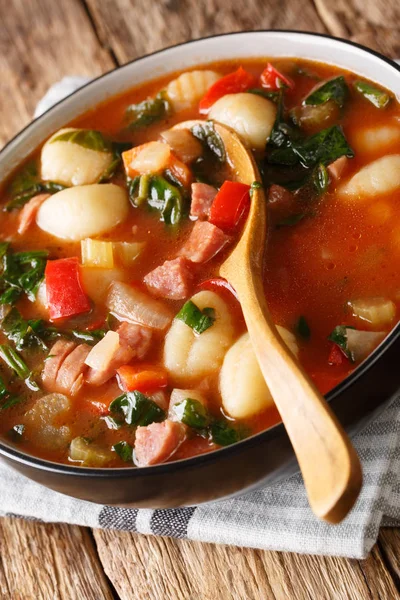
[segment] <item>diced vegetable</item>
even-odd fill
[[[144,250],[146,246],[146,242],[113,242],[114,251],[120,259],[124,266],[130,267],[135,260],[141,255]]]
[[[159,141],[152,141],[135,147],[130,150],[123,152],[122,157],[127,176],[134,178],[137,174],[156,173],[161,172],[167,168],[170,162],[171,156],[171,150],[168,144],[163,143]]]
[[[338,193],[339,197],[360,201],[388,193],[400,188],[400,154],[389,154],[377,159],[363,167],[338,189]]]
[[[342,326],[337,326],[330,335],[328,339],[336,344],[350,361],[357,362],[367,357],[378,344],[382,341],[386,334],[385,332],[380,332],[360,331],[350,327]],[[329,359],[330,364],[341,364],[338,359],[338,355],[331,351]]]
[[[207,121],[205,122],[195,124],[191,129],[192,135],[200,141],[206,149],[207,149],[215,155],[219,162],[225,162],[226,156],[225,147],[221,137],[214,127],[213,121]]]
[[[165,91],[161,91],[153,98],[149,98],[137,104],[132,104],[127,108],[126,113],[127,120],[129,121],[129,128],[134,130],[145,127],[166,117],[171,111],[169,100]]]
[[[60,319],[87,312],[91,309],[91,304],[82,287],[79,269],[79,262],[77,257],[72,257],[47,262],[45,274],[47,301],[49,306],[50,315],[51,319]]]
[[[343,75],[341,75],[319,85],[307,96],[303,102],[306,105],[314,105],[312,106],[323,104],[331,100],[333,101],[341,108],[343,107],[348,96],[348,87],[345,79]]]
[[[44,448],[52,451],[59,450],[66,450],[71,440],[71,429],[66,425],[59,425],[60,420],[65,419],[71,408],[71,402],[69,398],[62,394],[52,393],[44,396],[38,399],[30,410],[25,414],[24,421],[27,436],[31,437],[31,433],[34,434],[35,442]]]
[[[168,375],[165,369],[160,366],[139,364],[137,365],[127,365],[120,367],[117,371],[123,389],[127,391],[133,391],[146,392],[166,387],[168,383]]]
[[[213,308],[205,308],[201,310],[189,299],[184,305],[175,318],[182,321],[192,329],[196,333],[200,335],[201,334],[212,326],[215,320],[215,312]]]
[[[222,97],[228,94],[233,94],[246,91],[251,88],[255,87],[256,81],[255,77],[246,71],[241,66],[237,70],[221,78],[212,85],[199,103],[199,112],[202,114],[207,114],[213,104]]]
[[[294,123],[307,133],[314,133],[319,130],[332,126],[338,119],[340,115],[340,109],[337,103],[332,100],[328,100],[327,102],[317,105],[303,105],[296,107],[290,111],[290,115]]]
[[[192,180],[192,173],[188,166],[183,162],[181,161],[171,153],[171,159],[168,168],[165,173],[169,178],[173,180],[173,183],[177,183],[187,189],[190,185]]]
[[[111,402],[109,409],[114,418],[130,425],[139,426],[145,426],[151,423],[165,420],[165,412],[152,400],[138,391],[134,391],[128,392],[120,396]]]
[[[348,303],[351,308],[354,316],[371,324],[373,327],[378,328],[384,327],[390,325],[396,316],[396,305],[389,299],[382,297],[377,297],[373,298],[355,300]]]
[[[125,462],[129,462],[128,463],[133,461],[133,448],[129,443],[125,441],[121,441],[113,446],[114,451],[118,454],[117,455]]]
[[[386,107],[389,103],[391,99],[389,93],[383,90],[364,81],[358,80],[353,83],[355,90],[360,93],[366,99],[377,108],[381,109]]]
[[[17,350],[19,351],[31,347],[38,347],[43,350],[47,350],[47,346],[44,340],[47,338],[51,337],[52,332],[47,330],[44,321],[39,319],[35,320],[24,320],[17,309],[13,308],[2,321],[1,325],[1,329],[8,339],[14,342]]]
[[[72,461],[77,461],[88,467],[103,467],[113,462],[114,457],[112,452],[96,444],[87,438],[82,437],[78,437],[71,440],[69,456]]]
[[[332,343],[331,349],[329,354],[328,363],[330,365],[334,366],[338,366],[342,365],[345,361],[348,361],[348,358],[342,350],[341,347],[334,343]]]
[[[174,404],[170,412],[172,420],[177,420],[188,426],[189,426],[195,429],[205,429],[209,422],[210,418],[204,405],[196,399],[190,398],[186,398]]]
[[[263,71],[260,77],[260,82],[263,87],[269,90],[275,91],[287,86],[290,90],[294,88],[294,82],[288,77],[279,72],[271,63],[268,63],[266,68]]]
[[[162,330],[166,329],[173,319],[170,310],[161,302],[150,297],[149,295],[134,287],[120,282],[114,282],[111,286],[107,300],[107,308],[118,318],[134,323],[138,323],[150,328]]]
[[[336,326],[329,336],[328,339],[338,346],[346,356],[348,358],[352,361],[355,361],[351,354],[348,348],[347,339],[347,332],[350,328],[342,325],[340,326]]]
[[[72,186],[92,184],[98,182],[109,169],[114,159],[112,144],[98,131],[82,129],[66,128],[59,131],[53,135],[43,147],[41,155],[41,179],[53,181],[66,186]]]
[[[110,361],[118,350],[120,346],[120,342],[118,333],[114,331],[108,331],[104,337],[94,346],[88,355],[85,360],[85,364],[94,369],[100,370],[108,366]]]
[[[173,106],[176,111],[189,108],[194,106],[214,83],[220,79],[220,74],[214,71],[208,70],[196,70],[183,73],[177,78],[171,81],[167,87],[167,94]]]
[[[243,216],[249,208],[250,202],[250,186],[242,183],[237,182],[225,181],[216,196],[211,207],[209,221],[224,231],[232,231],[238,226]]]
[[[0,253],[2,264],[2,273],[0,277],[0,304],[13,304],[25,293],[28,298],[31,302],[35,301],[36,295],[39,287],[43,279],[46,263],[47,255],[47,251],[41,251],[21,252],[13,253],[9,248],[9,243],[4,243],[0,249]]]
[[[224,420],[220,420],[218,421],[214,421],[211,426],[211,438],[214,443],[222,446],[226,446],[230,445],[239,441],[245,437],[244,432],[239,431],[238,429],[228,424],[228,422]]]
[[[162,138],[167,142],[173,152],[177,157],[179,159],[185,163],[189,164],[201,156],[203,151],[202,145],[192,134],[188,129],[178,129],[172,128],[161,133]]]
[[[164,177],[155,175],[153,176],[146,176],[136,177],[131,183],[129,187],[130,200],[134,207],[140,206],[145,199],[152,208],[160,211],[161,219],[168,225],[175,225],[179,223],[183,216],[183,198],[179,189],[167,181]],[[143,178],[146,177],[146,198],[144,199],[141,191]]]
[[[210,118],[220,123],[229,127],[235,131],[246,145],[257,150],[264,150],[265,145],[273,127],[276,116],[277,108],[275,103],[258,95],[246,93],[230,94],[219,99],[212,107],[209,114]]]
[[[26,364],[23,360],[15,350],[9,346],[5,345],[0,345],[0,357],[15,374],[19,379],[24,380],[27,387],[33,391],[38,391],[39,387],[37,383],[31,378],[32,374],[30,370]]]
[[[109,183],[110,184],[95,184],[78,186],[60,191],[49,198],[40,206],[37,216],[36,222],[41,229],[58,238],[68,240],[79,241],[85,238],[99,235],[112,229],[127,218],[129,210],[129,204],[126,191],[118,185]]]
[[[82,264],[91,267],[97,267],[106,269],[110,269],[114,267],[113,242],[101,241],[88,238],[81,241],[81,250]]]
[[[35,162],[29,162],[26,166],[14,179],[11,184],[10,189],[11,200],[4,206],[4,210],[9,211],[22,208],[26,204],[36,195],[45,193],[52,194],[65,188],[63,185],[50,181],[42,182],[40,178],[37,167]]]
[[[98,303],[103,302],[108,292],[111,283],[126,280],[128,275],[122,268],[104,269],[96,267],[92,267],[80,266],[80,272],[83,289],[93,302]]]

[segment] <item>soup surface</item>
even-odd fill
[[[269,228],[265,262],[265,294],[280,335],[324,394],[345,378],[374,350],[398,320],[400,251],[400,107],[391,93],[344,70],[296,58],[216,63],[153,81],[100,105],[56,133],[2,187],[0,331],[0,434],[23,450],[49,460],[93,467],[147,466],[215,450],[274,425],[281,419],[257,364],[234,289],[219,276],[219,268],[240,236],[255,188],[264,188],[268,209]],[[240,183],[214,123],[220,123],[235,130],[254,155],[261,175],[251,186]],[[178,127],[189,119],[197,122]]]

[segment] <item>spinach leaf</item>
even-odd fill
[[[207,122],[195,124],[191,129],[192,134],[209,150],[215,155],[219,162],[226,162],[226,153],[224,144],[220,135],[215,129],[212,121],[205,121]]]
[[[105,336],[108,330],[102,329],[94,329],[96,330],[87,331],[73,330],[70,332],[71,336],[79,341],[83,341],[87,343],[91,343],[95,344]]]
[[[131,445],[127,442],[126,441],[122,441],[112,446],[114,450],[121,459],[126,462],[132,462],[133,458],[133,449]]]
[[[138,391],[127,392],[112,401],[108,407],[113,417],[122,417],[128,425],[145,426],[154,422],[159,422],[165,419],[165,412],[152,400]]]
[[[229,425],[226,421],[222,420],[215,420],[211,425],[210,430],[211,438],[213,442],[221,446],[227,446],[235,443],[243,439],[243,435],[240,431]]]
[[[319,164],[315,169],[313,175],[313,179],[314,187],[316,188],[318,195],[324,194],[327,190],[329,186],[330,180],[328,171],[324,164]]]
[[[388,105],[391,100],[391,96],[387,92],[364,81],[359,80],[354,82],[354,89],[362,95],[371,103],[377,108],[382,109]]]
[[[130,149],[132,145],[130,142],[112,142],[113,159],[111,163],[100,179],[98,183],[102,183],[107,181],[113,177],[122,162],[122,156],[121,156],[123,152]]]
[[[342,325],[344,326],[336,326],[329,336],[328,335],[328,340],[334,343],[339,346],[344,353],[351,362],[354,362],[354,357],[350,351],[348,347],[347,334],[347,329],[352,329],[351,327]]]
[[[332,79],[321,85],[315,90],[310,93],[302,103],[306,105],[319,105],[331,100],[337,103],[341,109],[344,105],[349,93],[348,87],[346,82],[344,76],[339,76]]]
[[[53,138],[50,143],[61,142],[70,142],[85,148],[99,152],[109,153],[112,152],[112,145],[110,141],[105,138],[101,132],[95,130],[79,129],[73,129],[61,133]]]
[[[0,304],[14,304],[24,292],[30,301],[35,301],[37,291],[43,279],[48,253],[47,251],[42,251],[20,252],[14,253],[8,248],[1,258],[2,268],[2,273],[0,276]]]
[[[295,326],[295,332],[302,338],[306,340],[308,340],[309,339],[311,335],[311,331],[308,323],[305,317],[304,316],[300,316]]]
[[[350,158],[354,157],[354,153],[348,144],[340,126],[335,125],[302,140],[290,141],[284,146],[270,152],[267,158],[269,163],[289,166],[293,166],[299,164],[305,168],[310,168],[320,164],[329,164],[342,156],[346,156]]]
[[[126,115],[129,122],[129,129],[139,129],[147,126],[164,118],[170,114],[172,110],[171,106],[165,91],[162,91],[153,98],[147,99],[137,104],[129,105],[126,111]]]
[[[184,305],[176,316],[176,318],[182,321],[191,328],[192,328],[195,333],[201,334],[212,326],[215,320],[215,311],[211,308],[204,308],[202,312],[190,299]]]
[[[10,408],[14,406],[24,399],[19,396],[13,395],[7,388],[4,382],[0,376],[0,411]]]
[[[203,404],[197,400],[189,398],[187,398],[173,405],[172,410],[178,420],[186,425],[196,429],[203,429],[207,427],[210,419],[207,411]]]
[[[160,211],[161,218],[167,225],[175,225],[179,223],[183,216],[183,199],[180,190],[175,186],[170,183],[162,176],[152,176],[150,180],[148,194],[149,192],[148,204],[152,207]]]
[[[29,162],[26,166],[14,179],[10,187],[11,200],[4,206],[4,210],[8,212],[12,210],[21,208],[34,196],[41,193],[47,193],[52,194],[65,189],[65,186],[51,181],[45,182],[41,182],[36,164],[35,162]]]
[[[26,364],[23,360],[14,349],[9,346],[5,345],[0,345],[0,356],[10,369],[11,368],[16,375],[19,379],[24,380],[27,387],[33,391],[39,391],[39,386],[35,381],[31,379],[32,374],[30,370]]]
[[[280,93],[279,91],[274,91],[263,89],[257,88],[253,88],[246,91],[249,93],[251,93],[265,98],[274,101],[272,102],[277,102],[279,101]]]
[[[1,324],[2,329],[7,338],[11,341],[13,341],[18,351],[31,347],[38,347],[45,351],[48,349],[41,336],[45,330],[44,321],[40,320],[24,320],[17,309],[13,308],[3,320]]]

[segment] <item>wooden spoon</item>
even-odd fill
[[[264,252],[266,241],[267,221],[266,200],[262,188],[255,188],[252,192],[250,211],[241,237],[231,254],[221,266],[220,273],[236,290],[256,356],[266,382],[271,392],[294,449],[301,469],[311,508],[318,517],[332,523],[338,523],[348,514],[357,499],[362,483],[362,472],[358,456],[345,431],[319,391],[303,370],[278,333],[267,307],[262,281]],[[215,123],[215,128],[223,140],[228,158],[238,181],[251,185],[255,181],[262,181],[252,154],[247,150],[236,133],[226,127]],[[179,128],[191,128],[196,122],[191,121],[179,124]]]

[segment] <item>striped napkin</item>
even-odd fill
[[[363,558],[368,554],[376,540],[381,525],[397,525],[400,518],[400,396],[368,426],[353,439],[362,462],[364,477],[364,485],[358,501],[349,515],[340,525],[332,526],[317,520],[309,508],[301,476],[297,474],[279,483],[227,500],[200,506],[158,510],[120,508],[100,505],[74,499],[47,489],[23,477],[0,463],[0,516],[14,515],[50,522],[62,522],[90,527],[123,530],[142,533],[264,549]],[[66,78],[50,90],[39,104],[35,116],[86,82],[87,78]]]

